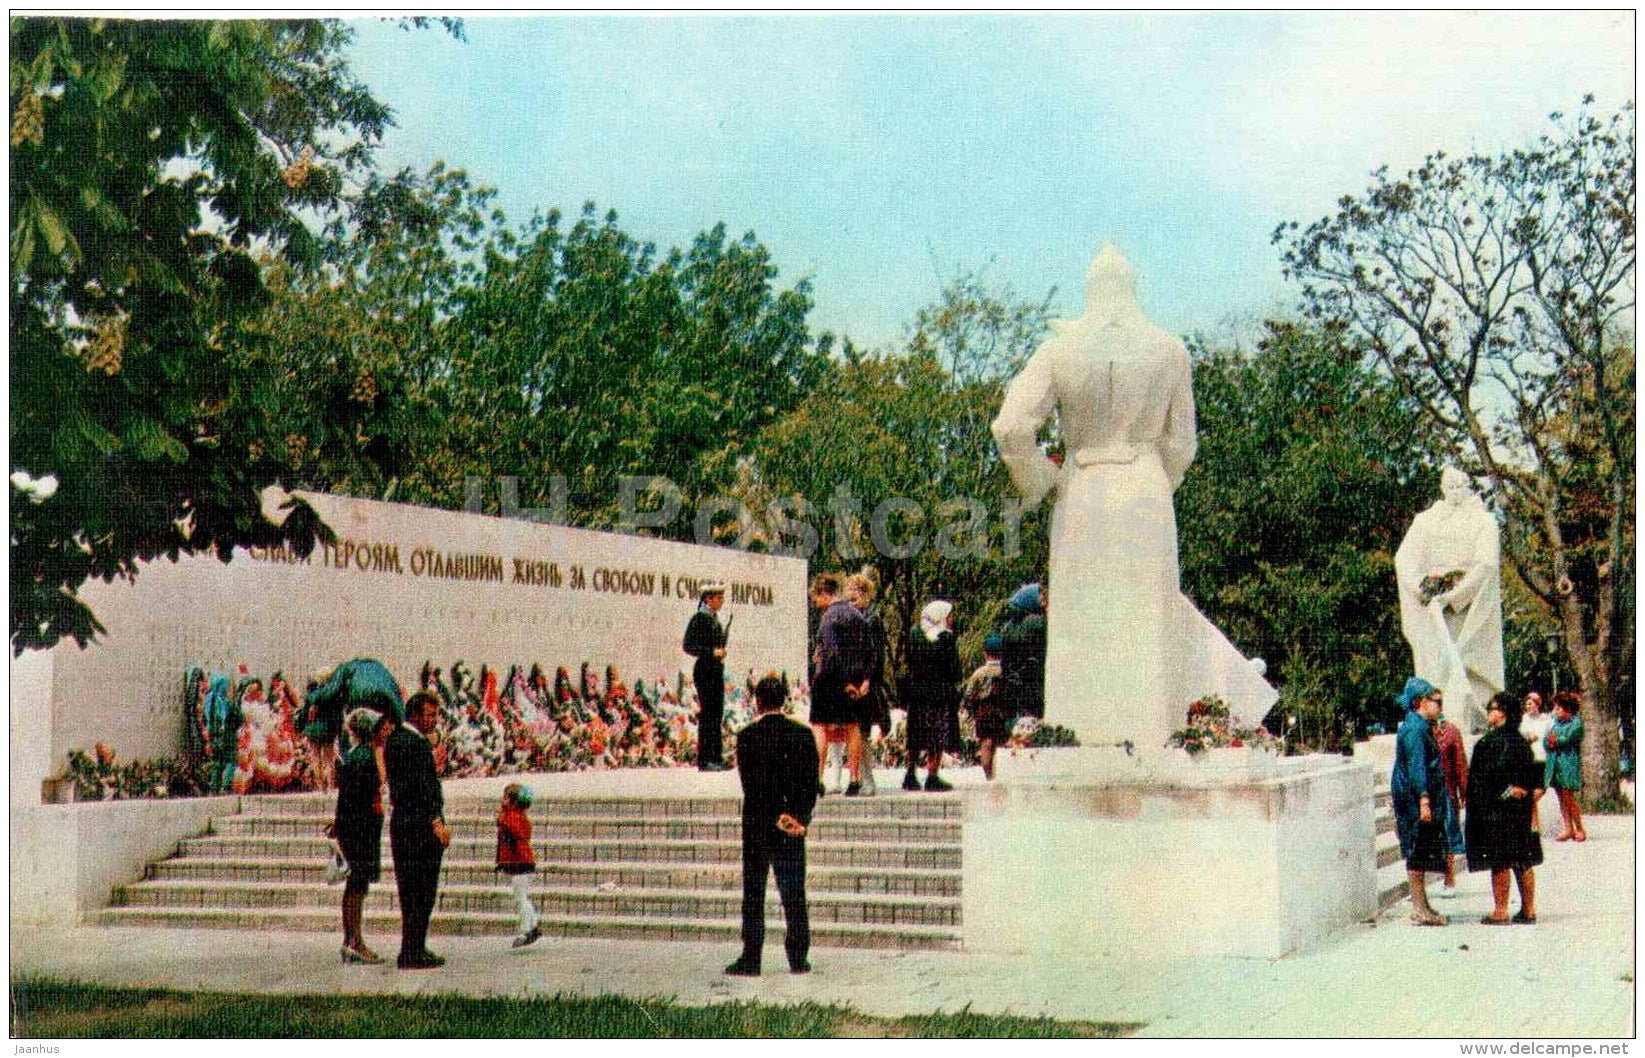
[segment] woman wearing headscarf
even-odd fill
[[[384,713],[363,707],[353,709],[342,723],[351,745],[336,767],[338,795],[334,820],[328,832],[337,842],[349,867],[342,898],[343,942],[341,957],[344,963],[377,964],[384,960],[364,943],[362,933],[363,906],[371,884],[380,877],[380,850],[384,818],[382,790],[386,778],[381,753],[393,723]]]
[[[943,752],[958,749],[958,686],[963,676],[952,626],[952,604],[943,600],[934,600],[925,606],[915,627],[911,630],[906,654],[908,666],[907,734],[908,766],[903,785],[906,790],[919,789],[914,771],[922,754],[925,759],[928,774],[923,789],[932,792],[946,791],[953,788],[938,775]]]
[[[1534,793],[1542,781],[1541,771],[1520,731],[1521,706],[1511,695],[1500,693],[1491,698],[1487,713],[1488,731],[1474,747],[1467,796],[1466,839],[1469,871],[1490,871],[1494,906],[1492,913],[1481,920],[1486,925],[1529,924],[1536,922],[1534,867],[1543,861],[1541,845],[1533,824]],[[1509,872],[1515,876],[1522,908],[1509,918]]]
[[[205,723],[211,763],[209,787],[213,793],[225,793],[231,790],[238,761],[239,733],[243,718],[237,699],[231,694],[229,677],[220,673],[212,676],[201,708]]]
[[[1396,753],[1390,788],[1401,852],[1406,861],[1413,905],[1412,922],[1425,926],[1446,926],[1446,919],[1433,910],[1426,895],[1425,872],[1444,873],[1448,848],[1443,830],[1448,797],[1433,725],[1442,710],[1443,692],[1421,677],[1411,677],[1399,698],[1407,713],[1396,735]]]

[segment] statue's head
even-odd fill
[[[1452,505],[1461,505],[1473,496],[1471,479],[1460,469],[1448,466],[1441,473],[1441,492],[1444,499]]]
[[[1136,277],[1134,269],[1111,242],[1105,242],[1087,270],[1087,305],[1093,307],[1100,307],[1110,305],[1116,302],[1127,303],[1134,302],[1136,295]]]

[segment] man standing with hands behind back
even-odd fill
[[[683,642],[683,650],[696,659],[693,669],[693,679],[699,706],[698,743],[698,766],[701,771],[727,771],[722,759],[722,730],[724,706],[724,659],[726,655],[727,631],[716,616],[724,603],[725,585],[710,582],[701,587],[699,608],[688,623]]]
[[[410,726],[401,723],[388,737],[384,753],[392,810],[389,821],[391,846],[402,919],[402,942],[397,964],[401,970],[434,968],[444,964],[444,959],[426,950],[428,924],[435,905],[441,862],[451,836],[443,820],[443,794],[428,736],[436,729],[440,701],[432,691],[422,690],[410,696],[405,709]]]
[[[809,973],[809,925],[805,886],[805,839],[817,797],[818,751],[811,731],[804,724],[780,713],[789,691],[785,679],[770,672],[755,687],[757,718],[737,735],[737,766],[744,797],[741,821],[743,870],[742,955],[724,971],[733,976],[759,976],[765,931],[765,892],[768,869],[773,870],[785,916],[785,948],[791,973]]]

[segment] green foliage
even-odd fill
[[[236,447],[249,461],[302,484],[327,491],[387,499],[451,500],[464,475],[456,453],[448,449],[446,402],[451,316],[457,299],[479,276],[478,254],[505,220],[492,206],[493,190],[472,184],[466,173],[437,163],[421,177],[404,170],[390,178],[369,177],[352,214],[353,234],[337,230],[331,258],[324,268],[303,271],[273,260],[264,263],[271,304],[255,320],[237,366],[268,382],[249,405]]]
[[[777,269],[752,233],[732,241],[721,225],[698,236],[689,250],[674,249],[664,256],[619,228],[615,212],[600,215],[590,203],[576,222],[564,229],[558,211],[534,219],[518,232],[497,224],[480,249],[478,268],[440,298],[446,307],[419,386],[443,418],[439,435],[415,446],[415,464],[438,467],[409,497],[448,506],[460,505],[463,477],[519,477],[519,504],[527,508],[550,506],[553,475],[568,478],[568,513],[576,524],[608,527],[616,523],[617,478],[660,475],[693,493],[702,480],[704,459],[745,444],[754,433],[792,408],[821,375],[823,362],[805,324],[811,297],[804,281],[785,291],[774,288]],[[689,521],[670,527],[677,536],[691,533]]]
[[[906,350],[898,355],[851,353],[834,363],[793,412],[761,431],[744,456],[756,462],[767,496],[808,503],[820,538],[815,567],[852,569],[865,562],[877,567],[894,662],[900,657],[902,635],[926,600],[939,596],[961,602],[959,630],[966,655],[980,656],[980,639],[994,624],[1004,599],[1024,581],[1037,578],[1045,563],[1044,509],[1022,515],[1014,549],[1004,533],[1004,518],[1017,519],[1018,505],[988,429],[1003,400],[1004,385],[1046,333],[1049,298],[1025,301],[1008,288],[992,289],[974,272],[958,277],[915,317]],[[875,528],[874,513],[894,497],[910,501],[919,513],[888,511]],[[835,490],[848,486],[856,510],[842,518]]]
[[[303,511],[279,530],[262,517],[257,494],[280,477],[268,462],[246,461],[243,426],[274,381],[246,360],[247,323],[270,302],[254,253],[274,251],[298,266],[316,263],[325,253],[324,231],[309,225],[336,219],[355,196],[349,182],[364,174],[390,115],[351,74],[342,56],[350,33],[336,22],[283,20],[206,22],[19,17],[10,19],[11,468],[59,483],[50,499],[12,487],[12,648],[47,646],[68,635],[84,645],[101,628],[76,593],[86,578],[133,577],[138,561],[207,550],[226,559],[235,545],[287,542],[305,552],[325,530]]]
[[[738,1001],[697,1008],[659,999],[631,999],[615,995],[526,998],[507,997],[330,995],[275,996],[109,987],[46,979],[21,979],[12,983],[12,1034],[19,1038],[285,1038],[593,1038],[832,1038],[846,1035],[916,1038],[1111,1038],[1127,1035],[1140,1026],[1128,1023],[1064,1021],[964,1011],[890,1018],[861,1014],[847,1007],[809,1003],[782,1005]]]
[[[1288,275],[1300,281],[1309,317],[1344,331],[1346,341],[1379,364],[1422,409],[1422,421],[1464,468],[1485,473],[1506,521],[1503,551],[1521,582],[1557,619],[1595,734],[1583,750],[1587,783],[1611,791],[1617,784],[1616,721],[1634,665],[1635,364],[1629,325],[1633,309],[1636,208],[1635,121],[1631,102],[1607,118],[1592,114],[1590,95],[1575,116],[1551,115],[1556,128],[1524,149],[1454,158],[1438,151],[1400,178],[1379,170],[1363,195],[1342,197],[1338,211],[1306,227],[1287,223],[1275,231]]]
[[[1412,403],[1329,335],[1292,323],[1270,322],[1255,352],[1194,345],[1199,451],[1176,498],[1183,590],[1243,651],[1267,660],[1271,679],[1282,688],[1281,711],[1311,710],[1318,714],[1305,727],[1314,746],[1384,718],[1385,705],[1409,666],[1409,653],[1400,632],[1392,555],[1412,516],[1428,502],[1435,450]]]

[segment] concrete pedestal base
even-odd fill
[[[1216,955],[1270,958],[1315,945],[1330,932],[1375,914],[1377,892],[1373,840],[1372,769],[1336,755],[1286,758],[1244,750],[1212,751],[1196,760],[1177,750],[1131,756],[1118,749],[1048,749],[1000,754],[996,783],[966,791],[963,916],[967,949],[1002,953],[1145,958]]]

